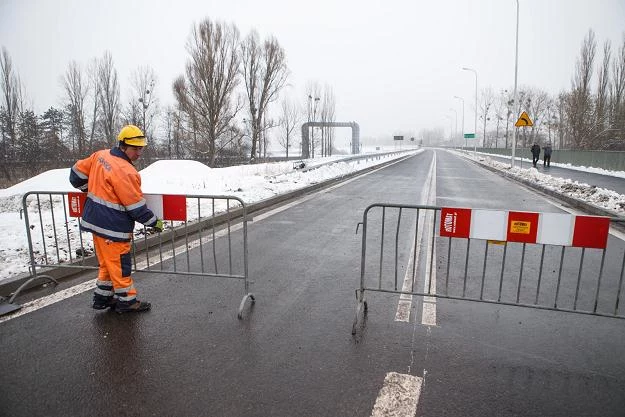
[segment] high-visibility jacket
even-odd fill
[[[81,228],[114,241],[130,241],[135,221],[151,227],[156,224],[157,218],[147,206],[141,188],[141,179],[139,174],[128,157],[118,147],[107,150],[98,151],[86,158],[78,161],[70,170],[70,182],[75,188],[88,193],[81,220]]]

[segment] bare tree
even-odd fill
[[[612,63],[612,79],[610,93],[610,118],[611,122],[610,125],[614,131],[612,135],[616,140],[625,141],[625,33],[622,38],[622,42],[617,54]]]
[[[280,137],[279,142],[285,149],[287,159],[289,156],[289,149],[294,145],[293,141],[297,133],[296,129],[300,122],[301,113],[298,107],[288,99],[282,99],[281,108],[280,125],[282,129],[283,135]]]
[[[507,99],[505,95],[507,92],[507,90],[502,90],[493,104],[494,108],[493,108],[495,115],[496,125],[495,142],[495,148],[498,148],[499,130],[502,125],[503,121],[507,115],[508,109],[507,104]]]
[[[120,90],[118,82],[117,71],[115,70],[111,54],[107,51],[99,62],[98,69],[98,81],[99,103],[102,113],[101,122],[104,135],[109,144],[117,137],[116,132],[118,125],[120,101]]]
[[[173,87],[175,96],[180,109],[188,115],[193,115],[193,120],[197,125],[194,131],[199,132],[203,142],[203,149],[196,149],[195,152],[206,153],[209,161],[209,165],[214,166],[216,154],[216,143],[230,128],[234,118],[240,109],[240,103],[235,98],[235,89],[238,83],[239,58],[237,49],[239,37],[238,29],[233,25],[227,25],[223,23],[215,23],[207,18],[193,28],[187,47],[190,57],[186,67],[186,78],[182,76],[175,80]]]
[[[95,150],[94,142],[95,140],[96,134],[99,134],[100,128],[99,129],[100,120],[99,116],[100,112],[100,85],[98,81],[98,59],[94,58],[89,64],[87,69],[88,89],[88,98],[90,98],[91,106],[88,142],[88,151],[91,152]]]
[[[589,147],[589,141],[592,136],[594,121],[592,117],[592,103],[590,93],[590,85],[596,51],[595,33],[590,29],[583,42],[579,58],[576,64],[576,69],[574,77],[572,81],[572,90],[568,97],[567,104],[567,119],[571,127],[572,139],[573,143],[578,147],[585,148]]]
[[[511,119],[514,117],[513,108],[514,101],[513,94],[508,90],[504,90],[504,93],[502,93],[502,100],[504,101],[506,108],[506,116],[505,141],[505,147],[506,149],[510,146],[508,141],[509,137],[510,126],[514,124],[516,121]]]
[[[483,122],[483,130],[482,134],[483,142],[483,146],[486,147],[488,142],[487,139],[487,123],[490,119],[490,112],[494,102],[494,94],[492,88],[488,87],[481,90],[481,95],[478,103],[480,115],[479,117]]]
[[[335,116],[336,100],[332,88],[328,85],[326,85],[323,90],[321,103],[320,116],[322,122],[335,122]],[[328,156],[332,155],[333,142],[334,136],[334,127],[321,127],[321,156]]]
[[[141,66],[132,72],[131,77],[131,87],[130,100],[128,107],[133,118],[132,122],[141,128],[148,137],[152,138],[154,135],[154,121],[157,120],[159,112],[159,101],[155,94],[155,88],[157,84],[157,78],[153,69],[148,66]]]
[[[3,99],[0,107],[3,111],[2,136],[3,151],[2,156],[3,159],[9,157],[14,153],[16,144],[16,128],[19,116],[23,109],[23,101],[22,88],[20,80],[13,68],[12,62],[7,49],[3,46],[0,56],[0,85]]]
[[[611,58],[611,44],[609,40],[604,43],[603,54],[603,60],[602,65],[599,70],[598,77],[597,94],[595,102],[595,129],[597,132],[592,139],[594,139],[590,145],[595,149],[600,148],[600,144],[603,133],[609,131],[608,96],[610,87],[609,84],[609,73]]]
[[[559,118],[557,101],[552,98],[548,98],[546,103],[546,107],[544,119],[544,123],[547,129],[547,139],[549,143],[555,144],[556,135],[559,130]]]
[[[285,53],[275,37],[271,37],[264,41],[261,47],[257,31],[253,30],[241,44],[242,73],[248,100],[248,111],[251,123],[252,137],[252,146],[249,160],[253,160],[257,152],[261,154],[261,136],[266,137],[263,133],[270,126],[274,123],[267,123],[265,120],[269,103],[277,99],[280,91],[285,85],[288,75]]]
[[[548,122],[547,110],[549,103],[549,95],[545,91],[534,88],[526,88],[526,108],[533,122],[533,126],[529,130],[529,142],[541,142],[542,133]]]
[[[68,117],[70,128],[70,133],[73,139],[71,144],[77,144],[76,148],[72,148],[73,151],[77,151],[79,155],[83,155],[87,149],[86,142],[85,115],[84,109],[86,99],[88,92],[88,85],[78,63],[73,60],[69,65],[62,81],[66,96],[67,104]]]

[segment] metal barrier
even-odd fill
[[[364,324],[367,311],[365,292],[379,292],[410,296],[430,297],[587,314],[624,319],[625,313],[619,304],[622,291],[625,266],[625,245],[622,240],[608,237],[611,222],[624,220],[595,216],[578,216],[556,213],[536,213],[391,204],[374,204],[367,207],[356,230],[362,225],[360,286],[356,291],[357,307],[352,333]]]
[[[149,206],[159,218],[166,220],[165,230],[159,234],[137,223],[134,231],[132,245],[132,272],[160,273],[234,279],[243,281],[244,294],[237,313],[240,320],[248,300],[253,305],[256,297],[250,291],[251,282],[248,275],[247,210],[245,203],[239,198],[230,196],[176,195],[149,195],[144,196]],[[59,276],[72,274],[84,269],[98,269],[90,233],[79,230],[79,219],[86,194],[78,193],[33,191],[25,194],[22,201],[30,258],[31,277],[18,288],[9,301],[10,305],[20,292],[38,278],[44,278],[56,284]],[[47,274],[38,274],[39,269],[45,270]]]

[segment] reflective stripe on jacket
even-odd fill
[[[81,227],[98,235],[116,241],[129,241],[136,221],[148,226],[155,226],[157,218],[147,206],[141,190],[141,179],[139,174],[128,158],[119,148],[98,151],[86,158],[78,161],[70,170],[70,181],[73,186],[88,193],[81,221]]]

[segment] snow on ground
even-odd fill
[[[558,167],[585,172],[593,173],[602,175],[618,177],[625,178],[625,171],[612,171],[600,168],[595,167],[577,166],[572,165],[569,163],[561,163],[551,162],[551,165]],[[510,157],[505,155],[498,155],[492,154],[485,152],[477,152],[477,155],[480,155],[484,157],[497,156],[510,159]],[[531,164],[531,159],[525,158],[521,158],[516,155],[515,159],[521,161],[521,160],[530,164]],[[469,152],[472,154],[474,152]]]
[[[294,170],[292,161],[238,166],[213,169],[197,161],[183,160],[158,161],[140,171],[142,179],[142,189],[145,194],[213,195],[237,197],[249,204],[335,178],[410,154],[421,152],[415,150],[389,156],[373,155],[368,160],[348,161],[350,157],[340,156],[305,160],[307,170]],[[22,206],[22,196],[30,191],[57,192],[77,192],[69,183],[69,168],[48,171],[6,189],[0,189],[0,265],[0,282],[28,271],[30,260]],[[44,249],[51,253],[57,253],[57,248],[46,243],[46,249],[39,240],[41,234],[53,235],[52,226],[47,226],[45,231],[34,230],[31,234],[37,263],[43,256]],[[41,201],[43,225],[51,225],[55,219],[57,229],[64,227],[63,210],[55,209],[54,217],[50,212],[48,201]],[[81,247],[77,240],[82,235],[78,232],[77,223],[73,221],[69,224],[67,233],[59,233],[60,238],[70,242],[59,241],[59,247],[67,247],[67,242],[74,248]],[[29,218],[38,220],[38,203],[34,197],[27,201]],[[68,254],[62,251],[57,255],[61,262],[69,260]],[[54,197],[54,207],[63,207],[62,199]],[[86,249],[90,249],[91,239],[84,236]]]
[[[529,168],[521,168],[516,166],[510,169],[510,163],[503,163],[491,158],[488,154],[482,154],[478,153],[477,157],[479,161],[514,176],[528,181],[573,198],[579,200],[587,202],[599,207],[613,211],[616,215],[625,216],[625,195],[620,194],[610,190],[583,183],[569,179],[560,178],[541,173],[535,168],[531,166],[531,161],[527,160],[530,166]],[[576,170],[615,176],[625,178],[625,172],[618,171],[608,171],[596,168],[573,167]],[[473,153],[469,152],[468,154],[463,154],[465,157],[474,158]],[[559,164],[557,165],[566,168],[572,168],[567,164]]]

